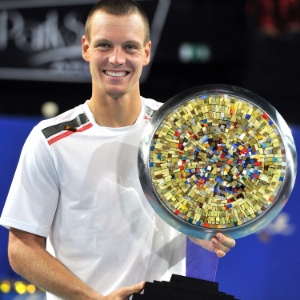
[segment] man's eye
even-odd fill
[[[126,44],[125,49],[129,50],[133,50],[138,48],[134,45],[130,44],[128,45],[127,46]]]
[[[97,47],[104,48],[110,48],[110,45],[106,43],[101,43],[97,45]]]

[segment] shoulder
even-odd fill
[[[84,110],[84,104],[83,104],[76,107],[58,115],[56,117],[41,121],[36,127],[35,130],[41,133],[48,141],[54,137],[55,139],[59,138],[61,134],[68,135],[77,131],[78,130],[82,130],[83,127],[89,125],[90,121]]]
[[[60,124],[70,123],[75,121],[80,122],[83,118],[84,115],[87,120],[83,107],[83,105],[79,105],[58,115],[58,116],[41,121],[38,125],[38,127],[42,130],[47,128],[53,126]]]
[[[158,110],[163,104],[162,102],[159,102],[151,98],[149,98],[141,97],[146,106],[147,107],[148,107],[154,110]]]
[[[145,105],[146,115],[147,116],[151,118],[153,115],[163,104],[162,102],[159,102],[155,100],[154,99],[141,97],[144,104]]]

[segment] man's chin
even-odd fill
[[[125,92],[123,91],[109,91],[106,93],[114,99],[118,99],[124,96],[125,94]]]

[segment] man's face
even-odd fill
[[[126,94],[133,92],[139,92],[139,79],[141,75],[143,66],[148,65],[150,58],[150,54],[151,42],[145,43],[145,26],[141,18],[138,14],[134,14],[122,16],[111,15],[103,12],[98,12],[93,18],[90,23],[90,39],[84,36],[82,46],[83,54],[83,58],[90,63],[90,69],[94,86],[103,96],[103,93],[111,96],[114,98],[118,98]]]

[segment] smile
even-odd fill
[[[129,72],[125,71],[115,72],[117,71],[109,71],[105,70],[104,73],[109,76],[114,77],[122,77],[126,76]]]

